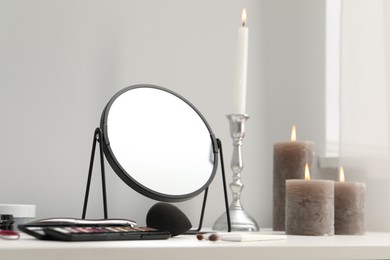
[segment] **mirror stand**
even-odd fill
[[[224,162],[222,148],[222,142],[217,137],[216,142],[217,140],[218,149],[220,154],[221,168],[222,177],[224,196],[225,207],[227,222],[227,231],[230,232],[231,232],[231,222],[229,204],[228,199],[228,195],[226,185],[226,179],[225,175]]]
[[[92,148],[90,162],[88,175],[86,187],[86,191],[85,195],[82,215],[82,219],[85,219],[86,215],[88,201],[89,195],[90,186],[92,175],[93,166],[96,147],[96,142],[99,142],[99,150],[101,167],[102,189],[103,197],[103,201],[104,219],[107,219],[108,217],[107,202],[106,189],[105,172],[104,159],[102,143],[101,142],[103,134],[100,128],[96,128],[95,132],[94,132]]]
[[[226,214],[227,226],[227,231],[231,233],[231,221],[229,208],[228,195],[226,185],[226,181],[223,156],[222,148],[222,144],[221,142],[217,137],[216,140],[220,157],[221,163],[221,169],[222,181],[224,196],[225,210]],[[207,201],[208,187],[207,187],[204,192],[204,197],[202,206],[200,219],[198,228],[196,229],[190,230],[185,233],[186,234],[195,234],[201,231],[205,209],[206,203]]]
[[[101,141],[103,136],[102,132],[100,128],[96,128],[94,133],[90,161],[85,194],[82,215],[82,219],[86,218],[87,207],[88,203],[90,187],[92,177],[93,167],[96,149],[96,143],[99,142],[99,151],[100,157],[101,175],[102,187],[103,203],[104,219],[108,218],[106,187],[105,173],[104,158],[103,149]],[[226,181],[222,148],[222,143],[218,138],[216,139],[221,162],[221,169],[222,181],[224,196],[225,209],[226,213],[228,233],[231,231],[231,224],[229,210],[228,195],[226,185]],[[207,199],[208,191],[208,187],[204,190],[204,195],[201,212],[198,229],[189,230],[184,234],[195,234],[201,231]]]

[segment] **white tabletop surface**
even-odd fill
[[[226,260],[275,259],[390,259],[390,233],[374,232],[369,232],[363,236],[330,236],[326,237],[306,236],[288,236],[286,240],[274,241],[246,242],[234,242],[220,241],[216,242],[206,241],[198,241],[194,235],[183,235],[164,240],[136,241],[81,242],[40,241],[27,235],[23,234],[19,240],[0,240],[0,259],[52,259],[58,260],[65,259],[92,259],[96,260],[135,259],[139,260],[146,259],[159,260],[163,259],[176,260],[189,260],[222,259]],[[278,232],[263,232],[261,233],[282,234]]]

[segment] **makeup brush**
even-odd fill
[[[244,242],[255,241],[266,241],[279,240],[283,240],[287,239],[287,235],[269,235],[257,233],[252,233],[248,232],[242,233],[220,233],[214,232],[216,233],[209,233],[201,234],[201,233],[196,236],[198,240],[206,240],[213,241],[213,242],[221,240],[222,241]]]

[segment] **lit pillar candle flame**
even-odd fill
[[[247,19],[247,13],[245,8],[243,8],[241,17],[242,25],[243,26],[245,26]]]
[[[294,125],[292,126],[291,137],[291,141],[295,142],[296,140],[296,126]]]
[[[345,182],[345,178],[343,166],[340,166],[339,169],[339,181],[341,182]]]
[[[306,163],[305,166],[305,180],[310,180],[310,173],[308,163]]]

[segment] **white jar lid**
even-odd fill
[[[0,204],[0,213],[1,215],[6,214],[12,214],[14,218],[35,218],[36,214],[36,205],[31,205],[13,204]]]

